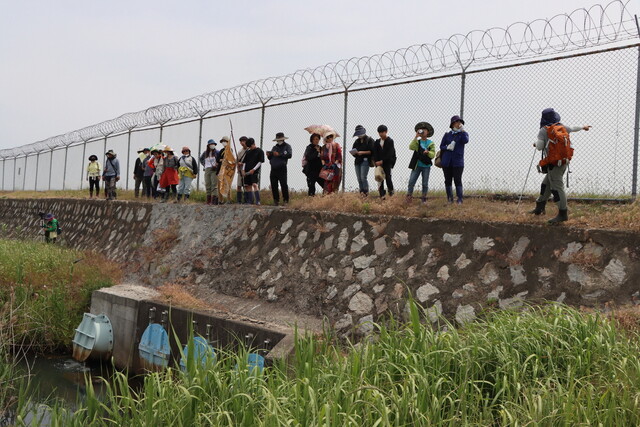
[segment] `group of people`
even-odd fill
[[[289,203],[288,163],[292,156],[292,149],[283,132],[277,132],[272,149],[265,152],[257,146],[253,137],[239,137],[240,149],[230,146],[230,138],[225,136],[220,139],[221,149],[212,138],[198,159],[192,156],[190,148],[185,146],[178,158],[171,147],[139,149],[134,168],[135,196],[158,198],[163,202],[172,197],[179,201],[190,197],[192,182],[203,167],[207,205],[232,202],[233,179],[237,174],[235,202],[247,204],[260,204],[259,177],[262,165],[267,159],[271,165],[269,178],[275,206],[284,203]],[[435,130],[429,122],[419,122],[414,126],[415,136],[408,146],[412,154],[408,167],[411,171],[407,188],[407,202],[412,202],[415,185],[421,177],[421,202],[426,204],[431,169],[434,165],[442,168],[448,203],[463,203],[464,196],[462,180],[465,147],[469,140],[469,133],[464,129],[465,121],[456,114],[449,121],[449,130],[443,134],[438,150],[432,139]],[[355,140],[349,153],[353,156],[359,191],[366,198],[369,193],[369,171],[374,168],[380,198],[394,195],[393,172],[397,159],[394,140],[389,136],[387,126],[381,125],[377,127],[378,138],[374,140],[362,125],[357,125],[353,135]],[[318,185],[324,194],[333,193],[340,187],[343,171],[343,155],[341,145],[336,141],[337,133],[327,128],[325,132],[311,134],[302,158],[302,170],[306,177],[309,196],[315,196]],[[549,222],[559,222],[568,220],[565,194],[562,179],[571,156],[560,160],[552,159],[541,171],[546,173],[535,209],[530,212],[539,215],[545,212],[545,205],[552,194],[559,206],[559,215]],[[90,197],[99,196],[99,179],[105,182],[105,197],[109,200],[116,198],[116,183],[120,178],[120,165],[113,150],[108,150],[103,170],[95,155],[90,155],[87,169]],[[535,147],[543,152],[543,163],[549,159],[550,141],[555,148],[556,129],[568,133],[583,129],[588,131],[590,126],[566,127],[560,123],[560,116],[552,109],[545,109],[542,114],[541,126]]]

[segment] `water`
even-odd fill
[[[29,356],[20,360],[17,364],[20,375],[29,375],[31,382],[29,396],[31,400],[30,410],[24,420],[27,425],[35,420],[39,420],[38,425],[45,426],[50,425],[50,419],[45,405],[52,405],[56,403],[74,411],[86,394],[86,380],[90,379],[93,384],[94,391],[99,396],[103,395],[106,385],[104,379],[109,379],[114,370],[107,364],[80,363],[72,359],[70,355],[50,355],[48,356]],[[2,420],[0,417],[0,426],[13,424],[11,418]]]

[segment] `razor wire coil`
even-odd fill
[[[298,70],[290,74],[257,80],[230,88],[201,94],[188,99],[150,107],[142,111],[126,113],[118,117],[60,135],[20,147],[0,150],[0,158],[4,159],[25,156],[129,131],[135,128],[163,125],[168,122],[203,117],[210,113],[264,104],[266,100],[278,100],[320,92],[405,79],[509,61],[516,61],[619,42],[638,37],[636,23],[628,7],[631,1],[615,0],[607,4],[577,9],[570,13],[530,22],[517,22],[505,28],[492,28],[483,31],[475,30],[465,34],[455,34],[446,39],[440,39],[431,44],[420,44],[371,56],[355,57],[325,64],[314,68]]]

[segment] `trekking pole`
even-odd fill
[[[519,210],[520,203],[528,180],[528,179],[535,156],[537,150],[538,149],[534,148],[534,151],[528,171],[522,190],[519,197],[517,206]]]

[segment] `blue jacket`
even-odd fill
[[[469,141],[469,134],[465,131],[454,133],[450,131],[443,136],[440,148],[442,151],[441,161],[442,167],[464,167],[464,150],[465,146]],[[456,141],[456,145],[454,151],[447,150],[446,147],[454,140]]]

